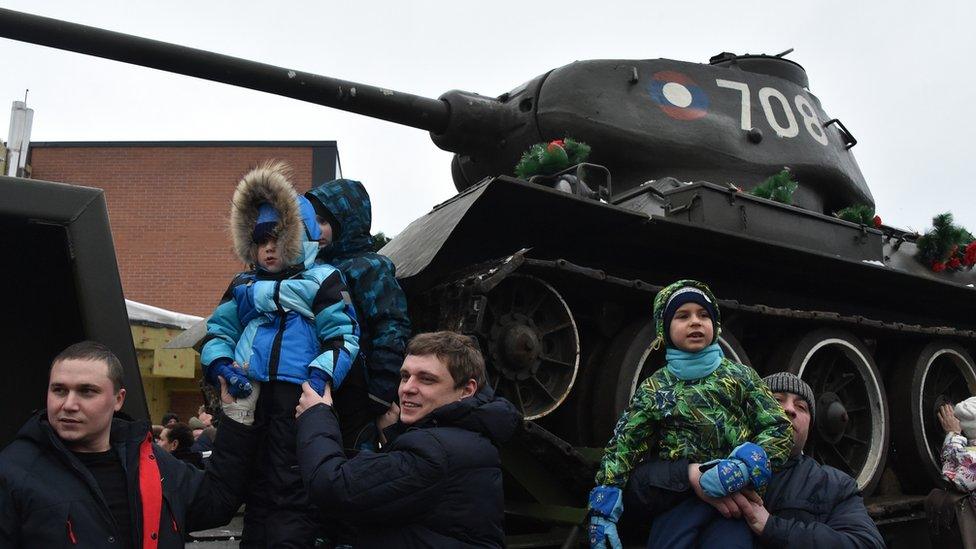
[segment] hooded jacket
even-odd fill
[[[309,368],[322,368],[338,388],[350,369],[358,351],[359,329],[354,308],[340,271],[329,265],[315,263],[319,230],[312,205],[296,193],[288,178],[288,168],[282,163],[268,163],[250,172],[240,181],[233,197],[230,224],[235,253],[244,263],[256,265],[257,246],[252,237],[256,224],[271,217],[277,224],[275,231],[285,267],[280,273],[270,273],[257,266],[254,270],[236,275],[207,323],[208,334],[201,352],[201,363],[206,370],[216,359],[229,359],[248,368],[248,377],[258,381],[280,380],[300,384],[309,378]]]
[[[180,461],[152,442],[149,422],[113,419],[109,444],[121,460],[127,479],[133,547],[143,547],[144,536],[155,534],[158,548],[184,547],[184,533],[220,526],[230,521],[242,501],[246,475],[256,442],[255,431],[231,420],[223,420],[210,465],[206,472]],[[27,421],[13,442],[0,453],[0,547],[38,547],[119,548],[119,530],[93,475],[63,444],[46,419],[46,412],[42,411]],[[162,492],[154,498],[141,488],[143,477],[154,478]],[[147,533],[145,516],[159,516]],[[147,462],[158,466],[158,476],[148,467]]]
[[[363,525],[356,548],[439,548],[502,547],[504,543],[503,523],[504,505],[501,465],[498,448],[512,436],[519,425],[520,417],[513,405],[504,399],[492,397],[490,389],[484,389],[474,396],[438,408],[413,426],[397,424],[386,430],[388,442],[380,453],[364,452],[348,460],[343,453],[338,423],[330,407],[317,404],[298,417],[298,449],[299,465],[312,501],[326,511]]]
[[[700,379],[681,380],[667,368],[659,369],[641,383],[617,424],[606,449],[596,476],[596,483],[623,488],[631,471],[653,446],[659,459],[671,461],[684,458],[701,463],[714,459],[725,458],[738,445],[751,441],[764,448],[774,471],[782,466],[789,457],[793,442],[792,424],[761,378],[752,368],[723,358],[716,370]],[[702,291],[715,306],[718,314],[718,303],[708,287],[698,281],[680,280],[663,289],[655,299],[653,313],[658,335],[657,342],[664,342],[663,311],[671,295],[680,288],[690,286]],[[717,314],[713,321],[716,338],[720,332],[720,319]]]
[[[370,198],[363,185],[356,180],[338,179],[316,187],[304,195],[320,207],[325,208],[333,217],[334,242],[319,252],[318,262],[330,263],[343,272],[363,331],[359,341],[367,379],[367,389],[375,405],[375,413],[382,413],[395,398],[406,344],[411,332],[405,295],[396,279],[395,267],[388,258],[372,251]]]

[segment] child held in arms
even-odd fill
[[[200,355],[206,377],[213,384],[220,375],[227,380],[232,397],[244,397],[261,386],[255,410],[255,425],[266,428],[254,480],[249,486],[242,543],[247,546],[274,546],[294,542],[312,547],[318,526],[315,509],[308,504],[306,492],[297,466],[295,409],[302,391],[301,384],[306,381],[321,395],[328,384],[337,389],[349,371],[357,353],[359,329],[341,272],[326,264],[314,264],[318,249],[319,230],[312,205],[291,186],[289,168],[281,162],[269,162],[249,172],[239,183],[232,200],[230,227],[235,253],[254,269],[236,276],[207,323],[208,334]]]
[[[590,517],[589,538],[593,547],[621,547],[615,524],[623,511],[621,491],[634,467],[650,450],[663,460],[689,459],[689,480],[699,497],[692,497],[653,519],[648,547],[753,547],[752,533],[744,521],[725,518],[713,507],[723,498],[741,490],[752,500],[761,501],[754,491],[764,488],[773,471],[788,460],[793,443],[792,424],[754,369],[726,359],[717,342],[721,326],[718,303],[706,284],[692,280],[680,280],[663,289],[655,298],[653,315],[657,333],[656,347],[665,344],[667,364],[642,382],[616,426],[603,456],[589,500]]]

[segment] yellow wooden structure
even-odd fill
[[[175,410],[184,420],[197,413],[191,403],[197,400],[202,404],[198,382],[202,375],[199,354],[192,349],[165,349],[161,348],[184,329],[163,325],[130,320],[133,341],[137,352],[138,362],[151,419],[155,423],[159,423],[166,412]]]

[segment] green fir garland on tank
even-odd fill
[[[586,144],[565,136],[565,138],[533,145],[523,154],[515,168],[515,175],[524,180],[536,175],[551,175],[559,172],[569,167],[585,161],[592,149]]]
[[[947,211],[934,217],[932,223],[933,227],[917,239],[916,243],[917,251],[915,256],[918,261],[935,272],[967,270],[972,269],[976,261],[976,239],[968,230],[953,223],[953,215]]]
[[[789,205],[793,205],[793,196],[798,186],[798,182],[793,178],[793,174],[788,167],[786,167],[778,173],[768,178],[750,191],[750,194],[758,197],[772,200]]]
[[[882,220],[879,216],[875,214],[875,209],[871,205],[859,204],[844,208],[839,211],[834,213],[835,216],[846,221],[878,228],[882,227]]]

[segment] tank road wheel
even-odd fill
[[[945,341],[936,341],[925,345],[906,350],[894,373],[892,385],[892,399],[901,404],[892,409],[892,420],[897,427],[893,434],[900,480],[905,488],[922,493],[937,485],[941,478],[941,448],[945,436],[937,417],[937,408],[946,403],[955,404],[976,393],[976,369],[973,359],[966,350],[957,344]]]
[[[527,420],[540,418],[555,410],[567,397],[575,381],[580,359],[580,340],[576,324],[568,306],[558,292],[549,284],[537,278],[523,275],[512,275],[504,280],[488,294],[488,303],[485,313],[485,337],[488,345],[489,381],[499,395],[503,396],[517,406]]]
[[[602,374],[598,379],[602,380],[599,386],[592,387],[593,401],[592,423],[597,445],[603,445],[608,441],[612,430],[618,419],[629,403],[640,382],[664,365],[664,350],[652,351],[651,346],[656,336],[653,319],[641,319],[632,323],[621,331],[611,342],[601,364]],[[749,358],[733,334],[723,332],[719,339],[719,344],[728,359],[749,365]]]
[[[849,332],[833,329],[820,329],[807,334],[794,344],[790,344],[778,354],[782,362],[772,364],[799,376],[811,386],[817,399],[812,439],[808,439],[806,447],[820,461],[853,476],[862,490],[869,493],[880,480],[884,466],[890,429],[888,407],[879,371],[868,348],[861,340]]]

